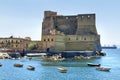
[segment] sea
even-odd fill
[[[32,57],[32,60],[30,60],[26,57],[25,57],[21,59],[0,59],[0,63],[3,65],[0,68],[0,80],[120,80],[120,49],[105,49],[102,51],[106,53],[106,56],[101,56],[103,57],[89,59],[81,60],[70,60],[70,59],[65,61],[57,62],[47,62],[42,60],[41,57]],[[95,69],[97,68],[93,67],[87,66],[87,63],[97,63],[101,64],[101,66],[107,67],[111,68],[111,70],[107,72],[105,71],[100,71]],[[60,73],[58,70],[59,67],[63,67],[67,69],[67,73]],[[12,66],[16,63],[23,64],[23,67],[16,67]],[[31,65],[35,67],[35,70],[28,70],[27,67],[29,65]]]

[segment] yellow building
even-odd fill
[[[6,48],[18,50],[24,50],[22,49],[27,50],[28,48],[28,44],[29,44],[31,40],[30,37],[22,38],[15,38],[12,36],[8,38],[0,38],[0,48]]]

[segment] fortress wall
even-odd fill
[[[54,24],[53,17],[46,17],[43,22],[42,25],[42,34],[45,35],[49,35],[50,34],[50,30],[54,30],[53,29]]]
[[[96,40],[96,36],[94,35],[67,35],[66,38],[66,42],[73,42],[86,41],[95,41]]]
[[[56,53],[57,52],[61,52],[65,50],[65,36],[63,35],[56,35],[54,36],[55,42],[54,40],[55,45],[54,45]]]
[[[54,36],[47,35],[43,35],[45,36],[42,36],[43,48],[46,52],[46,49],[52,46],[54,46]]]
[[[78,15],[78,26],[83,25],[95,25],[95,14],[80,14],[82,15]]]
[[[78,27],[76,34],[97,34],[97,32],[95,24],[95,14],[85,14],[83,15],[78,15],[77,23]]]
[[[92,51],[96,49],[96,46],[94,42],[96,41],[96,36],[94,35],[75,35],[77,36],[73,35],[67,35],[66,38],[65,42],[66,40],[66,52],[68,50],[69,51],[73,50],[74,51],[79,51],[83,50],[84,51],[85,50]]]
[[[45,35],[42,37],[44,50],[46,51],[47,48],[51,49],[51,47],[54,48],[54,51],[64,51],[65,49],[65,36],[61,35]]]
[[[44,11],[44,18],[52,16],[57,16],[57,12],[49,11]]]
[[[54,21],[53,17],[56,16],[57,16],[57,12],[49,11],[45,11],[44,14],[44,18],[42,24],[42,35],[49,35],[50,34],[50,30],[53,30],[54,28],[53,29],[54,25]]]
[[[67,42],[66,45],[66,51],[91,51],[95,50],[95,46],[93,41],[87,41],[89,42],[83,41],[79,42]]]
[[[55,29],[58,31],[63,32],[65,34],[76,34],[77,25],[77,21],[75,16],[68,16],[70,17],[66,16],[57,16],[55,22],[54,26],[55,24]]]

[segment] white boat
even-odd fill
[[[96,67],[97,70],[104,71],[110,71],[111,68],[101,67]]]
[[[29,70],[35,70],[35,67],[29,65],[27,68]]]
[[[68,72],[67,71],[67,69],[63,68],[58,68],[59,72],[64,73]]]
[[[7,52],[0,52],[0,59],[3,59],[10,58],[10,57]]]
[[[0,64],[0,68],[2,66],[1,62]]]
[[[42,56],[46,56],[46,53],[27,53],[26,56],[29,57],[35,57]]]

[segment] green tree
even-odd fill
[[[28,46],[29,49],[32,50],[36,50],[38,47],[37,43],[30,43]]]

